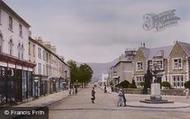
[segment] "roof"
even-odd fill
[[[165,58],[169,57],[169,55],[173,47],[172,44],[171,46],[167,46],[154,48],[147,48],[143,47],[139,48],[139,50],[143,51],[145,57],[149,60],[156,56],[158,56],[162,55],[164,59]]]
[[[162,55],[160,54],[163,50],[163,58],[168,58],[173,47],[173,45],[169,46],[167,46],[155,48],[150,48],[149,50],[149,54],[148,59],[151,59],[155,56]]]
[[[179,41],[176,43],[180,43],[179,44],[183,49],[187,56],[190,57],[190,43],[180,42]]]
[[[35,43],[42,47],[43,48],[47,51],[54,55],[56,57],[63,63],[67,66],[69,67],[69,65],[62,60],[59,56],[47,48],[42,44],[30,37],[29,38],[30,41]]]
[[[0,8],[1,8],[7,11],[14,16],[24,24],[25,26],[30,27],[30,25],[21,17],[12,9],[2,0],[0,0]]]

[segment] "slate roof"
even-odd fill
[[[180,42],[178,40],[179,45],[181,46],[188,57],[190,57],[190,43]]]
[[[140,48],[140,50],[142,50],[145,56],[148,60],[152,59],[155,55],[156,57],[160,51],[163,51],[163,56],[164,58],[168,58],[173,47],[172,44],[171,46],[167,46],[154,48]]]

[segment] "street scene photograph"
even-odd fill
[[[190,119],[190,35],[189,31],[190,25],[190,1],[186,0],[92,0],[0,0],[0,119]]]

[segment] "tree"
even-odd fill
[[[70,65],[71,75],[71,84],[75,84],[75,85],[79,83],[85,84],[90,82],[93,74],[93,71],[90,66],[86,64],[82,64],[79,66],[77,66],[77,63],[75,61],[71,60],[69,62],[68,60],[69,67]]]
[[[136,84],[134,79],[133,79],[131,84],[130,82],[129,88],[137,88]]]
[[[70,74],[71,80],[71,84],[74,84],[74,81],[75,83],[78,77],[77,74],[78,76],[78,68],[76,62],[72,60],[70,60],[67,62],[70,67]]]
[[[170,83],[166,81],[164,81],[161,83],[161,87],[162,86],[166,88],[170,89],[171,87]]]
[[[116,87],[121,88],[128,88],[130,84],[127,80],[125,80],[116,85]]]
[[[190,79],[188,82],[187,80],[184,84],[185,88],[189,88],[190,90]]]
[[[143,93],[146,94],[148,93],[148,88],[151,88],[151,84],[153,77],[153,76],[150,70],[149,71],[149,66],[148,69],[145,75],[144,76],[144,82]]]
[[[93,74],[93,71],[89,65],[85,64],[81,64],[79,68],[79,82],[81,83],[85,83],[85,84],[90,82]]]

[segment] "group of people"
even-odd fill
[[[120,89],[118,93],[118,97],[117,106],[120,107],[122,106],[126,107],[126,99],[124,90]],[[91,97],[92,95],[91,99],[92,103],[95,103],[95,93],[96,95],[95,87],[93,87],[91,93]],[[104,93],[107,93],[106,87],[104,87]]]

